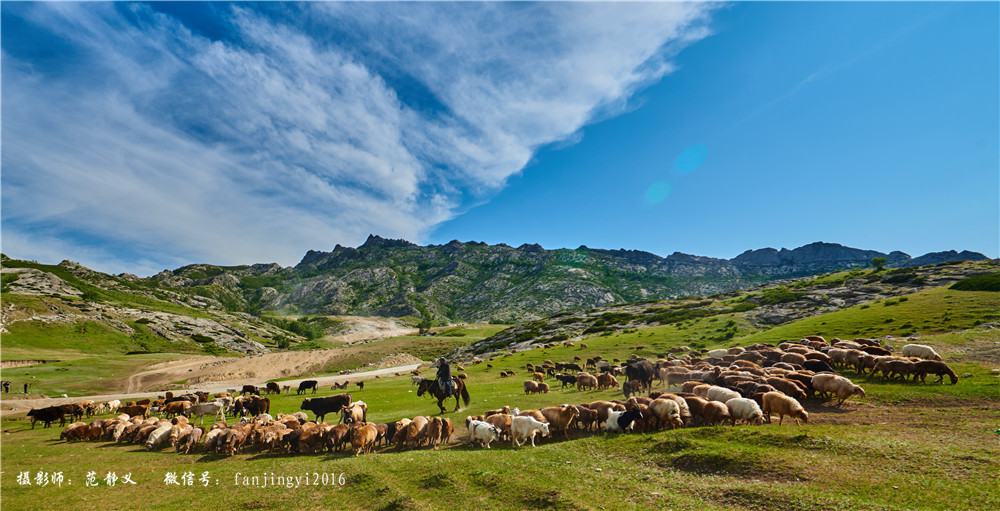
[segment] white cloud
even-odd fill
[[[20,13],[78,48],[92,68],[59,74],[37,69],[5,52],[3,83],[3,194],[4,250],[16,258],[54,255],[42,245],[58,238],[31,232],[36,229],[74,235],[56,243],[61,258],[82,259],[82,253],[103,271],[117,272],[166,264],[201,262],[232,264],[275,261],[294,265],[306,250],[360,242],[370,232],[420,241],[425,232],[454,215],[462,204],[481,199],[523,169],[539,146],[572,138],[589,121],[618,112],[635,90],[669,73],[672,53],[705,35],[706,6],[687,3],[629,4],[333,4],[302,6],[332,32],[349,27],[357,41],[348,44],[298,20],[276,20],[251,10],[233,7],[230,19],[240,43],[209,40],[147,7],[104,4],[37,4]],[[130,264],[115,255],[114,246],[127,247],[142,262]],[[442,108],[424,107],[409,96],[427,94]],[[394,88],[399,76],[415,80],[415,90]],[[137,21],[128,22],[120,12],[126,8]]]

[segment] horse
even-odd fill
[[[446,410],[442,403],[448,396],[445,395],[443,389],[440,388],[436,379],[425,379],[420,380],[417,393],[418,397],[427,392],[438,400],[437,404],[441,411],[440,413],[445,414]],[[452,395],[456,400],[456,406],[454,411],[459,411],[459,395],[463,399],[466,406],[470,405],[470,397],[464,382],[458,378],[452,377]]]

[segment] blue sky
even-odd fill
[[[428,244],[454,240],[561,247],[629,248],[666,255],[675,251],[730,258],[749,248],[796,247],[816,240],[915,255],[937,250],[969,249],[997,258],[1000,233],[1000,18],[997,3],[762,3],[552,4],[4,3],[2,10],[2,251],[13,257],[50,262],[71,259],[102,271],[146,275],[187,264],[296,263],[307,250],[360,245],[370,233]]]

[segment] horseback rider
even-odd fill
[[[439,387],[443,389],[446,397],[451,396],[451,369],[449,364],[445,358],[441,357],[438,361],[437,379],[438,381]]]

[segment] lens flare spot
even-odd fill
[[[647,202],[653,204],[659,203],[666,199],[669,195],[671,190],[671,184],[665,180],[654,182],[646,191],[645,196]]]
[[[685,149],[677,158],[675,162],[675,166],[676,170],[682,173],[690,173],[697,169],[705,160],[707,156],[707,149],[704,145],[696,144]]]

